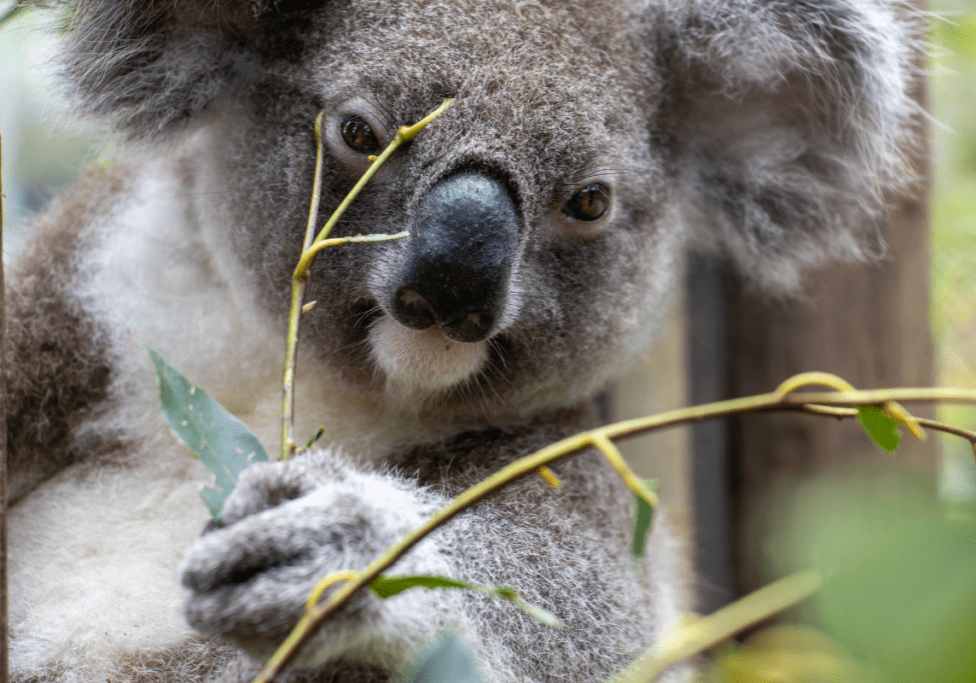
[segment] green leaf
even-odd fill
[[[310,439],[306,445],[305,450],[311,449],[314,444],[325,434],[326,428],[324,427],[319,427],[315,433]]]
[[[196,455],[204,466],[214,474],[214,486],[202,489],[201,495],[214,520],[220,521],[225,501],[236,485],[240,472],[252,463],[268,461],[268,457],[261,443],[242,422],[171,366],[154,350],[142,343],[138,342],[146,351],[155,368],[163,413],[170,430],[178,440]]]
[[[632,557],[637,558],[642,557],[646,551],[646,539],[652,523],[654,509],[646,500],[635,494],[635,507],[632,548]],[[653,491],[657,489],[658,484],[657,480],[651,479],[643,481],[644,486]]]
[[[874,406],[864,405],[858,407],[858,421],[862,427],[877,445],[888,452],[896,450],[902,439],[902,434],[896,421]]]
[[[535,620],[543,624],[552,628],[561,629],[565,627],[564,623],[551,612],[537,605],[526,602],[516,595],[516,596],[509,598],[512,603]]]
[[[443,638],[426,652],[422,653],[404,676],[404,683],[481,683],[482,680],[477,673],[472,653],[454,634]]]
[[[423,587],[428,589],[445,588],[456,588],[476,590],[480,590],[485,587],[476,584],[455,580],[444,577],[430,575],[400,576],[390,577],[382,574],[370,584],[370,588],[382,599],[386,599],[414,587]]]
[[[541,623],[554,628],[563,628],[564,624],[554,615],[544,608],[528,603],[518,596],[517,592],[508,586],[500,586],[492,587],[473,582],[431,575],[387,576],[382,574],[370,584],[370,589],[383,600],[415,587],[423,587],[429,589],[461,589],[470,590],[505,599]]]

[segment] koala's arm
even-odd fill
[[[7,460],[10,502],[15,503],[46,479],[79,459],[120,447],[111,435],[84,437],[84,425],[97,415],[107,398],[113,373],[110,346],[104,325],[86,307],[78,294],[82,264],[91,242],[87,221],[119,191],[119,181],[109,173],[95,170],[72,193],[56,200],[34,225],[32,238],[21,250],[21,259],[9,270],[6,297],[6,382]]]
[[[567,624],[562,631],[541,625],[506,602],[474,593],[413,589],[383,602],[365,590],[326,623],[303,652],[302,665],[312,666],[344,658],[382,666],[393,673],[424,644],[451,629],[460,631],[479,653],[479,663],[488,681],[603,681],[646,646],[667,611],[664,602],[650,605],[644,584],[636,580],[628,553],[632,497],[598,455],[589,453],[554,466],[565,486],[554,490],[537,477],[526,477],[445,525],[413,549],[388,572],[392,574],[434,574],[514,587],[524,599],[549,609]],[[465,486],[499,467],[476,462],[490,453],[490,435],[479,433],[463,437],[475,445],[467,455],[451,446],[438,453],[416,453],[399,463],[419,481],[392,474],[359,472],[334,454],[322,451],[282,464],[256,466],[245,472],[240,486],[228,502],[226,527],[203,536],[185,561],[181,580],[192,592],[185,609],[189,623],[202,632],[226,638],[254,652],[266,655],[293,627],[316,580],[335,570],[363,568],[383,550],[411,530]],[[502,454],[502,464],[518,454]]]

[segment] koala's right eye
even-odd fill
[[[365,155],[377,155],[381,150],[380,144],[375,134],[369,124],[358,116],[350,115],[342,119],[340,126],[341,136],[346,145],[355,151]]]

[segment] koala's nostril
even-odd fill
[[[429,328],[436,323],[433,309],[426,299],[414,290],[406,288],[402,288],[397,291],[394,303],[396,319],[402,324],[413,329],[421,330]]]
[[[488,336],[494,322],[494,316],[487,313],[469,313],[453,320],[441,327],[448,338],[458,342],[479,342]]]

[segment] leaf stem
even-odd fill
[[[966,439],[976,447],[976,431],[961,428],[931,419],[914,417],[919,426],[939,431]],[[828,406],[813,404],[804,404],[795,407],[795,411],[841,418],[857,418],[858,409],[838,406]]]
[[[658,506],[659,502],[656,494],[647,487],[634,473],[627,464],[621,452],[611,440],[604,434],[598,434],[593,437],[592,445],[597,448],[614,468],[619,476],[635,495],[641,498],[653,510]]]

